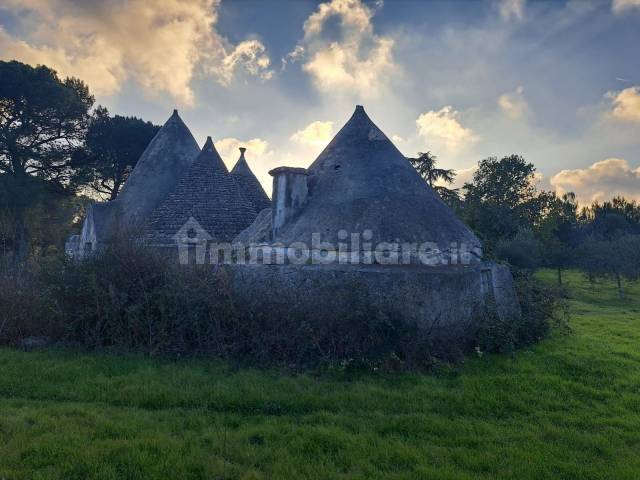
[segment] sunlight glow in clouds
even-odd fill
[[[636,8],[640,8],[640,0],[613,0],[612,4],[612,8],[613,12],[617,14],[621,14],[630,9]]]
[[[243,147],[247,148],[246,157],[247,161],[251,163],[257,159],[269,159],[273,154],[267,141],[259,138],[256,138],[245,141],[232,137],[228,137],[215,141],[215,147],[230,171],[232,169],[239,157],[239,147]]]
[[[452,152],[457,151],[479,140],[479,136],[475,134],[472,130],[463,126],[458,119],[459,113],[450,106],[445,106],[437,111],[431,111],[421,114],[416,121],[419,135],[431,146],[433,144]]]
[[[224,161],[229,171],[234,167],[239,157],[239,147],[243,147],[247,148],[245,155],[246,160],[251,169],[263,186],[267,194],[270,196],[272,180],[267,171],[280,165],[281,158],[276,156],[268,141],[260,138],[255,138],[244,141],[233,137],[229,137],[214,141],[216,149]]]
[[[520,86],[513,92],[502,94],[498,99],[498,105],[511,119],[521,119],[527,112],[529,107],[524,97],[524,86]]]
[[[575,193],[580,203],[589,203],[596,200],[600,201],[611,198],[616,195],[622,195],[629,199],[640,200],[640,167],[633,169],[627,160],[619,158],[610,158],[595,163],[586,168],[569,170],[562,170],[551,178],[550,182],[558,194],[562,194],[571,191]]]
[[[99,95],[111,95],[117,93],[128,78],[132,78],[151,94],[166,92],[182,104],[193,105],[195,100],[191,84],[194,76],[200,73],[210,73],[220,84],[229,85],[238,69],[264,79],[271,78],[270,63],[263,44],[256,40],[244,41],[235,46],[216,33],[214,28],[217,21],[218,0],[131,0],[127,2],[108,1],[80,6],[61,0],[32,0],[26,1],[9,0],[5,8],[18,12],[26,12],[26,38],[17,39],[0,29],[0,54],[3,59],[15,59],[33,64],[45,64],[57,70],[63,76],[77,76],[89,84],[93,92]]]
[[[333,122],[329,121],[324,122],[320,121],[316,121],[311,123],[305,128],[294,133],[290,138],[292,141],[303,144],[314,146],[320,146],[324,147],[333,137]]]
[[[315,84],[320,90],[331,93],[342,90],[355,93],[364,98],[377,96],[391,75],[398,72],[398,68],[393,59],[393,49],[394,43],[393,38],[375,35],[371,21],[375,12],[359,0],[333,0],[320,4],[316,12],[311,15],[304,24],[304,45],[296,47],[289,55],[306,51],[309,56],[302,69],[310,74]],[[331,41],[322,36],[324,27],[331,18],[338,18],[340,23],[341,39]]]
[[[607,93],[607,97],[611,99],[613,107],[610,114],[614,119],[631,122],[640,122],[640,87],[634,86],[618,92],[611,92]]]
[[[74,75],[86,82],[99,101],[117,114],[134,115],[162,124],[173,107],[190,106],[183,117],[197,138],[227,136],[215,143],[230,169],[238,158],[240,145],[248,146],[247,159],[268,192],[272,185],[268,170],[280,165],[307,167],[347,119],[355,103],[363,104],[371,116],[405,154],[413,156],[419,151],[432,150],[443,168],[462,168],[456,186],[469,179],[478,160],[493,155],[522,154],[561,189],[575,190],[581,199],[624,193],[637,197],[637,162],[640,157],[640,64],[634,61],[639,43],[640,0],[571,0],[555,2],[516,0],[460,0],[445,8],[439,2],[362,0],[320,0],[316,2],[243,2],[225,0],[0,0],[0,59],[52,66],[63,76]],[[292,23],[288,5],[295,5],[296,22]],[[271,52],[278,52],[278,65],[272,65]],[[233,30],[233,40],[224,36]]]

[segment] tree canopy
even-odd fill
[[[98,107],[91,118],[87,132],[85,147],[75,153],[72,164],[76,169],[76,176],[77,182],[88,186],[101,197],[110,200],[115,199],[141,155],[160,127],[136,117],[128,117],[117,115],[111,117],[107,109],[103,107]]]
[[[73,78],[59,79],[55,71],[45,66],[32,67],[15,61],[7,62],[0,61],[0,172],[16,176],[35,175],[45,179],[63,181],[68,178],[71,154],[82,146],[89,118],[89,113],[94,101],[87,86],[80,80]]]
[[[29,235],[26,223],[26,211],[42,199],[43,189],[72,190],[73,185],[69,183],[71,175],[71,157],[83,144],[91,108],[94,102],[87,86],[80,80],[73,78],[60,79],[55,71],[44,66],[33,67],[15,61],[5,62],[0,60],[0,172],[2,176],[3,194],[0,199],[4,203],[3,208],[10,212],[14,226],[13,245],[14,256],[18,259],[25,258],[29,248]]]
[[[418,152],[418,157],[408,159],[418,173],[436,192],[444,201],[450,204],[460,199],[456,188],[455,190],[442,185],[437,185],[438,180],[450,185],[455,181],[456,172],[452,169],[444,169],[436,167],[437,157],[429,151],[425,152]]]
[[[520,155],[511,155],[501,158],[491,157],[481,160],[471,182],[464,184],[465,197],[463,215],[468,224],[486,241],[495,246],[498,240],[512,239],[520,230],[533,227],[541,210],[540,202],[546,200],[538,196],[535,186],[535,167]]]

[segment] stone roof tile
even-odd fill
[[[174,244],[174,236],[192,216],[203,229],[217,241],[230,241],[241,231],[251,224],[257,216],[257,212],[252,203],[245,195],[233,176],[229,174],[212,141],[209,137],[202,150],[188,170],[181,178],[176,188],[162,204],[153,212],[149,226],[149,239],[151,244],[168,245]]]
[[[231,171],[231,173],[242,188],[245,194],[253,204],[255,208],[258,212],[271,207],[271,202],[258,180],[250,168],[245,158],[245,154],[246,148],[242,147],[240,149],[240,156],[236,164]]]

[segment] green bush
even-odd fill
[[[349,307],[341,310],[341,315],[329,316],[319,312],[314,314],[307,309],[292,308],[287,312],[279,305],[263,304],[249,316],[241,319],[240,336],[235,346],[240,349],[234,357],[254,365],[265,365],[282,364],[292,366],[313,367],[330,364],[341,368],[373,370],[377,369],[392,370],[408,368],[422,368],[432,363],[434,356],[445,356],[450,349],[441,349],[436,355],[436,345],[431,337],[414,326],[401,321],[401,317],[390,308],[375,307],[364,295],[352,295],[352,291],[367,291],[355,282],[341,289],[348,303],[336,302]]]
[[[521,270],[514,273],[515,286],[521,309],[521,316],[517,318],[501,318],[497,315],[495,306],[490,305],[477,319],[477,325],[473,342],[477,351],[482,352],[513,353],[517,349],[539,342],[548,334],[552,324],[556,324],[562,330],[568,331],[568,312],[562,287],[545,284],[534,278],[530,272]]]
[[[513,239],[502,240],[498,241],[495,248],[495,255],[497,259],[505,261],[519,269],[533,270],[539,267],[542,262],[543,254],[543,246],[541,242],[537,240],[531,230],[520,230]]]
[[[165,259],[161,254],[132,243],[121,243],[82,262],[74,262],[65,258],[43,261],[39,264],[9,269],[0,278],[3,288],[0,297],[0,309],[3,313],[0,322],[0,339],[2,343],[15,345],[28,336],[43,337],[57,342],[80,345],[89,348],[113,347],[118,349],[142,351],[151,355],[162,354],[198,354],[212,352],[225,356],[223,331],[233,335],[237,322],[224,278],[205,267],[183,269]]]
[[[332,364],[340,368],[376,370],[423,369],[441,361],[459,361],[472,349],[484,352],[510,352],[543,338],[559,305],[556,291],[540,284],[526,274],[517,274],[516,281],[523,313],[520,318],[501,319],[490,307],[470,325],[435,333],[402,322],[392,308],[373,307],[377,303],[350,292],[367,290],[356,284],[342,290],[347,313],[331,316],[289,308],[284,311],[263,303],[255,314],[240,316],[236,310],[224,270],[215,270],[210,266],[182,266],[168,260],[161,253],[132,242],[120,242],[82,262],[59,258],[8,270],[0,276],[0,343],[19,346],[26,337],[46,338],[50,341],[92,349],[106,348],[164,356],[207,355],[256,366],[283,365],[299,368]]]
[[[48,279],[48,283],[56,286],[53,292],[67,327],[64,338],[94,348],[109,346],[132,350],[141,350],[149,354],[198,354],[212,351],[224,356],[224,341],[219,332],[233,331],[237,322],[224,278],[204,267],[181,268],[175,263],[167,261],[159,252],[126,242],[110,248],[82,263],[66,263],[65,267],[53,271],[54,276]]]
[[[46,266],[46,262],[39,263],[31,261],[23,264],[16,264],[7,258],[0,266],[0,344],[11,345],[16,345],[23,340],[30,337],[38,337],[46,339],[58,338],[60,329],[60,319],[52,290],[53,286],[43,280],[42,273]]]

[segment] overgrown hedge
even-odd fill
[[[501,320],[489,309],[477,318],[468,336],[451,342],[438,341],[416,328],[399,322],[393,312],[374,309],[364,300],[355,300],[348,317],[306,318],[270,314],[268,308],[252,318],[242,317],[235,308],[224,271],[215,271],[209,266],[179,266],[151,250],[127,242],[81,263],[62,258],[51,258],[4,270],[0,277],[0,344],[19,346],[37,339],[60,344],[91,349],[107,348],[163,356],[212,356],[254,366],[284,365],[297,368],[327,364],[390,370],[428,367],[436,362],[461,360],[468,352],[511,352],[520,347],[536,342],[545,336],[559,308],[560,298],[557,292],[535,281],[530,275],[520,274],[515,278],[524,315],[519,319]]]

